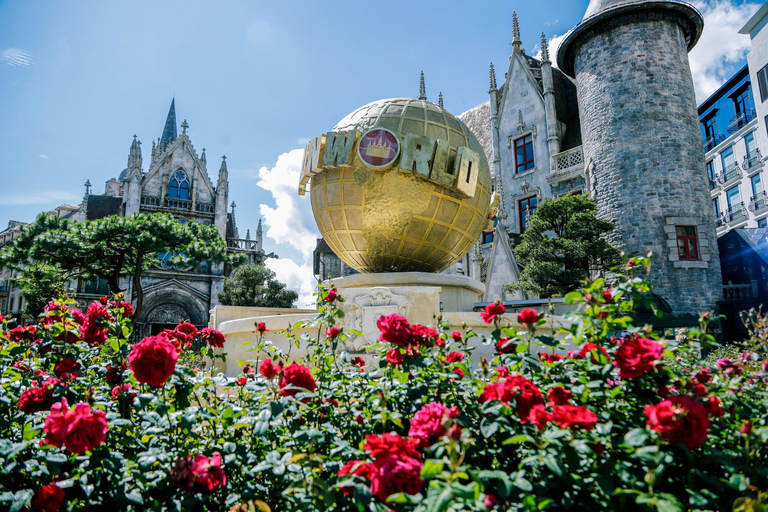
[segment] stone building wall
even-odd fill
[[[599,215],[615,223],[616,228],[609,238],[610,242],[625,249],[628,255],[644,255],[651,249],[655,255],[654,268],[651,278],[656,293],[668,300],[675,314],[700,312],[712,308],[721,295],[721,278],[714,222],[712,215],[694,93],[685,38],[679,24],[659,14],[645,13],[641,21],[631,15],[615,17],[609,25],[582,38],[582,43],[575,51],[574,68],[579,91],[578,95],[582,134],[590,134],[584,137],[584,156],[592,187],[592,197],[597,201]],[[700,261],[679,262],[674,230],[676,225],[696,225],[701,255]]]

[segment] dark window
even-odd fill
[[[683,261],[695,261],[699,260],[697,240],[696,228],[692,226],[676,226],[677,243],[679,259]]]
[[[530,217],[534,214],[537,207],[537,196],[534,196],[521,200],[520,200],[518,209],[521,229],[520,233],[524,233],[528,226],[529,221]]]
[[[752,102],[750,93],[751,91],[749,87],[745,87],[742,91],[739,92],[733,97],[735,106],[735,110],[737,115],[744,112],[753,110]]]
[[[704,133],[704,139],[706,147],[706,151],[713,149],[719,142],[717,127],[717,116],[713,112],[710,116],[702,121],[702,125]]]
[[[494,232],[492,231],[483,231],[482,234],[482,244],[487,244],[493,242],[494,236]]]
[[[715,217],[717,219],[721,217],[721,211],[720,207],[719,200],[717,197],[712,200],[713,204],[713,208]]]
[[[707,162],[707,169],[710,185],[710,189],[714,189],[716,185],[716,175],[714,165],[714,160],[711,160]]]
[[[190,196],[189,191],[189,183],[186,175],[182,170],[178,170],[174,176],[172,177],[168,188],[168,192],[167,196],[172,199],[178,199],[189,200]]]
[[[768,97],[768,66],[765,66],[757,72],[758,85],[760,92],[761,102],[764,102]]]
[[[762,218],[757,221],[757,227],[759,228],[763,228],[768,227],[768,218]]]
[[[534,157],[532,139],[532,135],[528,135],[519,139],[515,140],[514,144],[515,150],[516,173],[520,173],[528,170],[534,168]]]

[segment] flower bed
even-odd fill
[[[294,346],[309,347],[306,359],[295,361],[263,341],[269,325],[258,325],[252,361],[246,362],[236,380],[210,376],[201,363],[225,342],[220,333],[188,325],[130,344],[130,305],[117,298],[93,303],[84,314],[62,300],[52,302],[36,326],[11,328],[3,321],[0,352],[0,508],[11,510],[261,510],[341,511],[632,510],[762,510],[761,500],[768,487],[766,321],[754,323],[754,338],[732,358],[698,359],[698,351],[715,343],[711,335],[692,332],[676,343],[661,341],[631,322],[631,312],[648,286],[630,274],[609,287],[601,279],[566,300],[581,304],[568,338],[581,349],[566,353],[554,336],[536,334],[548,319],[531,309],[510,317],[499,304],[488,305],[481,318],[495,329],[488,338],[436,319],[433,327],[414,325],[396,314],[379,318],[381,340],[375,365],[339,350],[347,333],[337,327],[343,297],[321,288],[315,338],[296,335],[306,324],[285,333]],[[473,344],[495,346],[496,359],[473,361]],[[702,332],[706,333],[710,315],[702,315]],[[635,268],[644,269],[649,263],[639,259]],[[537,345],[547,349],[533,356]]]

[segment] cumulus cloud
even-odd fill
[[[693,0],[694,5],[701,11],[705,21],[703,34],[697,45],[690,53],[689,58],[696,91],[697,101],[701,102],[718,89],[727,79],[731,77],[741,64],[751,46],[749,36],[737,33],[762,4],[756,3],[745,3],[738,5],[732,0]]]
[[[12,48],[4,49],[0,54],[0,60],[7,65],[13,67],[26,67],[33,64],[33,53],[17,48]]]
[[[296,262],[283,258],[276,260],[269,260],[268,266],[277,274],[278,278],[300,294],[298,303],[300,307],[313,302],[312,294],[314,286],[312,274],[312,252],[319,236],[309,202],[309,196],[298,196],[297,191],[303,157],[303,149],[296,149],[279,156],[275,165],[270,169],[263,167],[258,172],[259,180],[256,185],[271,193],[276,207],[260,204],[260,212],[266,227],[265,235],[279,245],[285,244],[299,251],[302,256],[302,262]]]
[[[68,191],[58,190],[52,191],[42,191],[29,194],[19,193],[21,194],[10,194],[0,196],[0,205],[8,206],[35,205],[39,204],[44,205],[57,205],[63,203],[79,203],[82,199]]]

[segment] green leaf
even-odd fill
[[[647,432],[645,428],[636,428],[628,432],[624,437],[624,443],[628,445],[628,446],[637,447],[641,446],[645,444],[649,438],[649,434]]]
[[[485,438],[489,438],[493,436],[497,432],[499,428],[499,424],[494,421],[487,418],[483,418],[480,425],[480,430],[482,434]]]
[[[544,457],[543,461],[547,468],[549,468],[553,473],[559,477],[563,477],[564,469],[561,462],[555,458],[552,454],[548,454]]]
[[[503,441],[502,444],[504,445],[517,444],[525,442],[535,443],[535,440],[530,436],[526,434],[520,434],[515,436],[514,436]]]
[[[424,464],[423,468],[421,472],[421,478],[425,480],[431,479],[443,471],[444,463],[443,461],[427,460]]]

